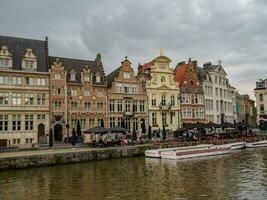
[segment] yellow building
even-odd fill
[[[144,81],[144,85],[146,89],[148,97],[148,101],[149,123],[152,127],[152,131],[162,130],[164,125],[166,130],[171,130],[173,131],[181,127],[180,106],[180,95],[179,84],[174,80],[174,76],[173,69],[170,65],[171,61],[168,57],[164,55],[163,50],[161,50],[160,55],[151,61],[142,65],[139,65],[138,70],[138,74],[140,78]]]

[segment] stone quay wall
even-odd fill
[[[0,153],[0,170],[11,169],[17,169],[35,167],[54,165],[83,162],[87,161],[102,160],[118,158],[132,157],[136,156],[140,156],[144,155],[145,150],[151,148],[150,145],[143,145],[141,146],[130,146],[110,148],[89,149],[83,149],[80,151],[75,150],[64,152],[50,152],[37,154],[38,151],[33,151],[32,156],[31,154],[19,155],[16,156],[16,151],[12,156],[8,157],[1,157]]]

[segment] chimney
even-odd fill
[[[193,60],[195,61],[192,61],[192,63],[194,67],[198,67],[198,65],[197,60]]]
[[[96,56],[95,63],[96,61],[97,66],[100,66],[101,62],[102,64],[101,58],[101,54],[99,52]]]

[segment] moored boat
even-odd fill
[[[234,142],[236,143],[232,143],[228,144],[231,145],[231,150],[236,150],[245,148],[246,142]]]
[[[162,152],[161,155],[162,158],[171,159],[183,159],[199,157],[207,156],[211,156],[225,154],[229,153],[231,148],[231,145],[211,145],[209,146],[199,146],[198,148],[184,149],[170,151]]]
[[[259,141],[250,143],[246,143],[246,148],[252,148],[263,147],[267,147],[267,140],[261,140],[263,141]]]
[[[145,152],[145,156],[147,157],[156,158],[160,158],[162,153],[165,152],[179,150],[183,150],[187,149],[186,150],[199,148],[204,147],[208,147],[213,145],[211,144],[201,144],[203,145],[188,146],[182,147],[166,148],[158,149],[154,149],[146,150]]]

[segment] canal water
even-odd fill
[[[210,199],[214,200],[225,199],[240,199],[263,200],[267,200],[267,148],[260,149],[248,149],[234,152],[228,155],[179,161],[171,160],[149,159],[142,157],[89,162],[85,163],[17,170],[0,171],[0,199],[8,200],[11,199],[17,200],[18,199],[28,200],[35,199],[40,200],[44,199],[63,200],[75,199],[82,200],[102,200],[106,199],[125,200],[123,199],[166,200],[186,199],[190,200],[201,199],[205,200]]]

